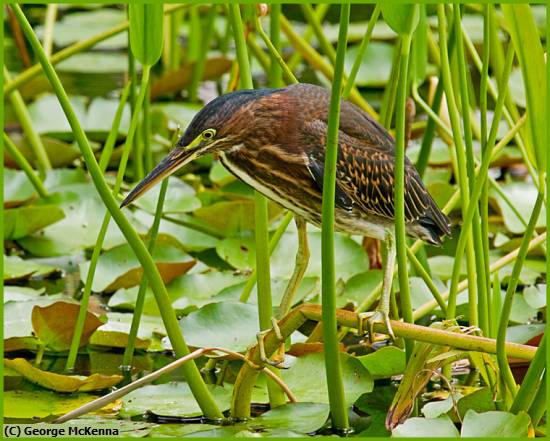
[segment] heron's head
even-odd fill
[[[261,89],[257,90],[242,90],[220,96],[210,102],[197,113],[174,148],[128,195],[122,203],[121,207],[128,205],[163,179],[193,160],[210,153],[216,152],[243,143],[250,132],[251,119],[249,114],[251,107],[263,97],[273,93],[275,89]]]

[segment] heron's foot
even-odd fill
[[[284,365],[285,357],[285,339],[282,334],[279,327],[276,319],[272,317],[272,329],[268,329],[257,333],[258,346],[261,362],[280,369],[284,369],[288,368]],[[265,345],[265,337],[273,330],[280,344],[279,348],[275,356],[271,359],[266,356]]]
[[[358,334],[362,336],[365,335],[365,323],[367,326],[367,330],[370,342],[372,343],[374,339],[374,324],[384,324],[387,329],[387,333],[393,341],[395,337],[393,330],[391,326],[388,312],[382,309],[375,309],[377,310],[362,313],[358,314]]]

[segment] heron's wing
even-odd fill
[[[389,152],[383,149],[372,148],[361,141],[340,132],[336,176],[336,185],[354,204],[359,209],[365,213],[393,220],[394,216],[394,185],[395,159],[393,152]],[[432,224],[444,234],[449,234],[448,220],[440,211],[424,186],[414,166],[406,158],[405,165],[405,219],[407,223],[418,222],[425,224]],[[312,169],[317,169],[317,175],[323,176],[319,171],[324,169],[324,159],[325,155],[324,144],[326,140],[326,124],[318,120],[304,126],[304,132],[310,136],[315,133],[317,139],[322,140],[323,144],[320,148],[311,149],[307,154],[310,172],[322,190],[322,179],[317,179]]]

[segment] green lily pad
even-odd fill
[[[424,405],[421,410],[422,414],[427,418],[439,418],[437,417],[447,414],[451,410],[452,410],[455,404],[463,395],[459,393],[454,393],[454,399],[450,396],[443,400],[432,401]]]
[[[108,291],[115,291],[121,288],[128,288],[139,284],[143,275],[143,270],[132,249],[129,244],[124,244],[111,249],[101,255],[99,258],[92,286],[93,291],[97,292]],[[195,263],[193,259],[178,248],[164,244],[159,244],[155,249],[153,256],[160,273],[163,279],[166,283],[187,272]],[[79,265],[82,281],[85,282],[90,264],[90,262],[86,262]]]
[[[374,379],[384,378],[388,378],[394,375],[398,375],[403,373],[406,365],[405,354],[403,350],[393,346],[386,347],[383,347],[370,354],[358,357],[357,358],[369,372]]]
[[[327,420],[329,415],[330,409],[328,405],[320,403],[296,402],[298,403],[291,403],[279,406],[263,414],[259,417],[254,419],[249,425],[254,428],[261,428],[286,429],[305,434],[311,433],[323,427]]]
[[[4,210],[4,238],[12,240],[20,239],[62,219],[65,217],[63,210],[57,206],[51,205],[31,206],[33,205]]]
[[[459,433],[455,426],[447,415],[436,418],[425,418],[415,417],[407,419],[404,423],[397,426],[392,432],[392,437],[401,437],[430,438],[434,437],[441,438],[450,438],[459,437]]]
[[[526,302],[533,308],[538,309],[542,308],[546,305],[547,301],[546,294],[546,284],[541,284],[539,285],[535,285],[527,286],[523,291],[523,296]]]
[[[464,415],[470,410],[473,410],[477,412],[484,412],[496,410],[496,408],[492,392],[488,386],[477,390],[464,396],[458,401],[457,408],[460,418],[464,419]]]
[[[105,8],[101,8],[93,11],[75,12],[64,15],[60,20],[55,23],[55,31],[53,34],[53,40],[56,46],[63,47],[85,40],[119,25],[127,19],[123,10],[119,9]],[[101,42],[94,46],[95,49],[118,49],[127,47],[127,31],[123,32]],[[42,39],[44,31],[43,25],[38,25],[35,29],[38,37]]]
[[[394,48],[392,44],[371,41],[367,47],[360,67],[355,82],[357,86],[366,87],[382,87],[387,83],[391,70]],[[346,52],[345,67],[346,72],[350,72],[357,55],[359,46],[357,45],[352,47]]]
[[[298,401],[321,403],[328,403],[328,392],[326,378],[324,358],[324,354],[320,353],[314,353],[294,359],[289,369],[284,371],[284,381],[290,389],[295,394]],[[373,391],[373,381],[371,376],[358,359],[344,353],[340,353],[346,405],[350,406],[364,393]]]
[[[370,270],[368,271],[362,272],[355,275],[347,280],[344,289],[337,299],[337,306],[342,307],[349,302],[353,302],[355,305],[359,305],[367,297],[372,293],[374,289],[382,280],[382,270]]]
[[[512,182],[501,184],[501,189],[524,219],[529,219],[534,207],[538,192],[536,188],[533,184],[525,182]],[[525,227],[511,209],[495,191],[491,189],[490,195],[495,202],[499,210],[502,214],[504,224],[508,231],[515,234],[521,234],[525,232]],[[545,225],[546,214],[544,205],[537,221],[537,228],[543,228]]]
[[[95,330],[96,331],[90,336],[89,345],[123,348],[127,346],[130,329],[133,315],[130,314],[111,312],[107,314],[107,322]],[[142,315],[135,344],[136,349],[151,349],[152,340],[156,337],[159,338],[165,335],[166,333],[162,320],[158,317]]]
[[[195,195],[195,190],[190,185],[175,177],[170,177],[165,201],[163,208],[163,213],[181,213],[193,211],[201,207],[201,202]],[[155,213],[160,190],[160,186],[155,186],[136,201],[134,204],[152,214]]]
[[[28,179],[24,172],[10,169],[4,169],[4,178],[3,182],[4,188],[4,194],[3,192],[5,206],[13,206],[20,205],[31,197],[36,194],[34,188]]]
[[[229,237],[219,241],[216,246],[216,251],[220,258],[229,263],[233,267],[237,269],[250,269],[255,267],[256,256],[255,247],[255,238],[251,235],[243,235],[238,237]]]
[[[36,263],[29,259],[25,260],[17,256],[4,256],[4,281],[16,280],[30,277],[31,276],[35,277],[48,275],[57,270],[56,268],[46,265]]]
[[[461,437],[481,437],[479,438],[494,437],[500,438],[509,437],[513,437],[520,438],[527,437],[530,419],[526,413],[522,411],[515,415],[508,412],[494,411],[478,413],[473,410],[469,410],[466,414],[463,421],[461,432]]]
[[[16,286],[4,285],[3,290],[3,295],[4,303],[7,303],[9,301],[31,301],[36,299],[45,292],[45,288],[35,289],[27,287]]]
[[[32,121],[33,126],[37,133],[42,134],[48,134],[58,136],[71,133],[72,135],[72,130],[60,104],[56,96],[51,94],[47,94],[40,97],[28,106],[28,110]],[[71,96],[69,99],[79,121],[85,121],[86,115],[86,106],[87,98],[82,96]]]
[[[29,420],[27,419],[45,418],[51,416],[62,415],[79,407],[95,399],[93,395],[81,393],[75,394],[61,394],[51,391],[38,390],[34,391],[13,390],[3,392],[4,414],[4,418]]]
[[[238,352],[242,352],[256,342],[256,335],[259,330],[259,322],[257,306],[241,303],[220,302],[208,304],[184,317],[180,322],[180,326],[188,344],[193,347],[223,347]]]
[[[506,341],[521,344],[526,344],[530,340],[535,337],[544,333],[545,328],[545,324],[528,324],[524,325],[509,326],[506,330]]]
[[[180,416],[193,416],[202,415],[202,412],[195,399],[188,384],[180,382],[176,383],[173,382],[159,385],[149,385],[132,392],[124,397],[120,416],[127,417],[142,415],[146,412],[150,411],[158,415]],[[229,409],[232,389],[229,385],[223,387],[208,384],[207,387],[221,410]]]

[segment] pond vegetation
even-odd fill
[[[6,6],[4,25],[4,212],[4,422],[49,422],[87,405],[69,425],[114,423],[128,436],[297,436],[314,435],[459,437],[546,435],[546,345],[547,213],[546,6],[521,4],[491,5],[237,5],[89,5],[53,4]],[[171,149],[198,111],[216,96],[236,90],[283,86],[299,82],[322,85],[332,93],[327,132],[326,161],[336,161],[340,96],[352,102],[390,131],[395,140],[395,182],[397,259],[390,316],[395,339],[389,339],[386,324],[375,324],[375,336],[357,335],[359,313],[375,310],[383,288],[378,243],[333,231],[334,169],[325,172],[323,228],[292,222],[293,215],[237,179],[211,154],[192,162],[122,210],[118,207],[126,195]],[[439,248],[405,236],[404,155],[413,162],[435,202],[452,220],[452,233]],[[304,270],[291,305],[282,303],[289,280]],[[262,362],[263,351],[287,369],[277,369]],[[299,244],[309,244],[309,265],[301,267],[307,258]],[[257,332],[264,335],[259,349]]]

